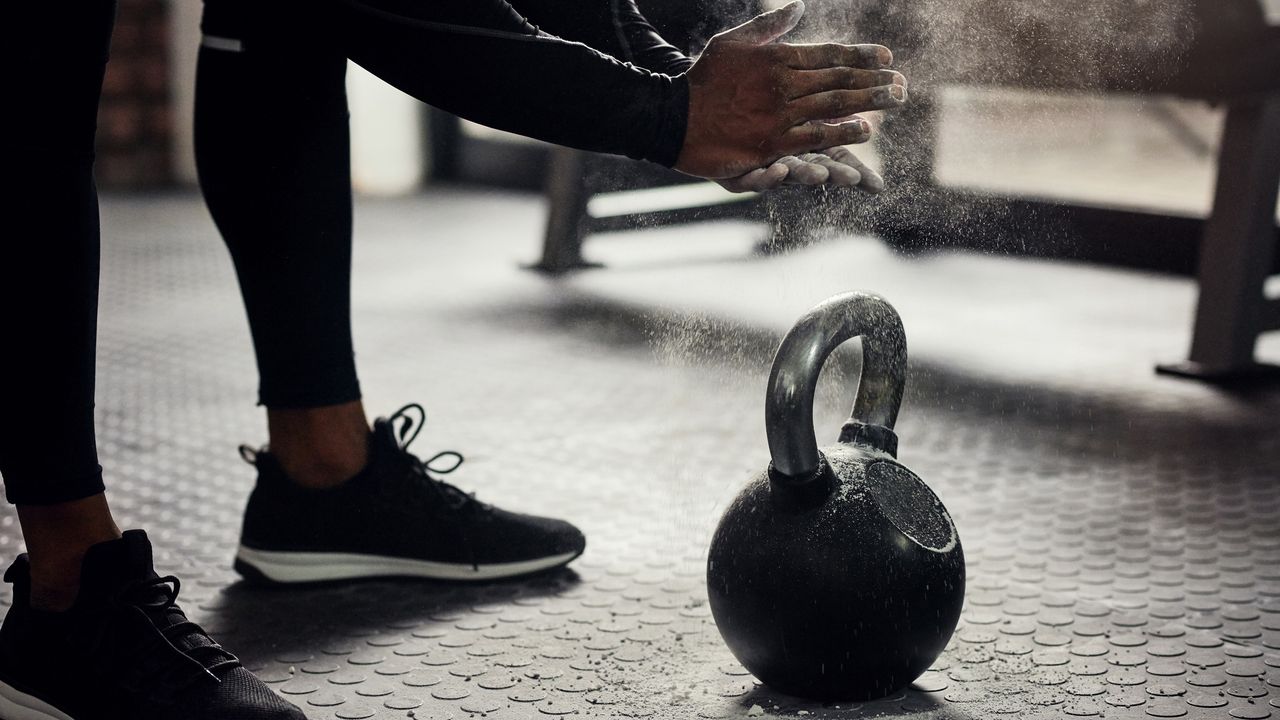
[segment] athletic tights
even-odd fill
[[[360,399],[350,328],[351,191],[345,69],[348,58],[416,98],[479,123],[564,145],[674,165],[683,143],[688,104],[687,57],[662,41],[630,0],[246,0],[206,0],[197,82],[196,145],[200,183],[211,213],[232,254],[252,331],[260,378],[259,401],[270,408],[318,407]],[[99,251],[97,201],[92,176],[94,126],[115,7],[115,0],[77,0],[73,7],[51,2],[15,2],[8,26],[21,29],[0,45],[0,62],[10,70],[0,143],[18,190],[11,191],[11,232],[0,238],[0,470],[10,503],[46,505],[88,497],[104,490],[92,429]]]

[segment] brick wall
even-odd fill
[[[173,125],[170,107],[169,50],[170,36],[169,9],[167,0],[119,0],[119,8],[99,111],[97,146],[97,176],[100,188],[122,190],[156,188],[172,184]]]

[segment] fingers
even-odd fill
[[[752,171],[738,177],[718,181],[720,185],[733,192],[766,192],[784,184],[810,186],[821,186],[856,187],[870,193],[878,193],[884,189],[884,180],[845,147],[837,146],[819,152],[807,153],[797,156],[784,156],[769,166]]]
[[[869,89],[875,87],[896,85],[907,87],[906,77],[894,70],[870,70],[840,67],[817,70],[796,71],[788,75],[787,88],[789,98],[793,99],[834,90],[848,90]]]
[[[847,148],[842,146],[827,149],[822,152],[834,161],[853,170],[862,177],[856,185],[861,189],[874,194],[884,190],[885,184],[881,176],[862,162],[854,153]]]
[[[777,187],[787,178],[789,171],[787,166],[778,161],[767,167],[756,169],[741,176],[718,181],[721,186],[732,192],[738,193],[747,192],[763,192]]]
[[[890,66],[893,61],[893,54],[887,47],[871,44],[848,45],[836,43],[823,43],[819,44],[779,44],[776,51],[787,66],[799,70],[817,70],[827,68],[849,67],[876,70]]]
[[[745,23],[717,35],[712,41],[732,41],[760,45],[771,43],[792,30],[799,22],[805,11],[804,3],[800,0],[795,0],[780,8],[759,15]]]
[[[827,182],[830,177],[830,172],[826,166],[811,160],[811,154],[803,157],[788,156],[781,158],[777,162],[786,166],[789,172],[786,181],[793,184],[812,185],[819,185]]]
[[[823,182],[828,185],[846,187],[855,187],[861,182],[862,176],[858,170],[851,166],[837,161],[828,155],[820,153],[807,153],[800,156],[800,160],[814,167],[821,167],[825,172],[826,178]]]
[[[795,155],[840,145],[847,145],[865,142],[870,138],[870,126],[865,120],[860,119],[840,124],[812,123],[794,126],[783,134],[777,147],[778,152]]]
[[[796,124],[811,121],[842,117],[859,112],[897,108],[906,102],[907,92],[905,87],[898,85],[890,85],[861,90],[836,90],[814,94],[793,100],[788,107]]]

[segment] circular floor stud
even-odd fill
[[[340,693],[324,691],[310,694],[306,698],[306,704],[311,706],[324,708],[331,707],[336,707],[342,705],[348,701],[347,697]]]
[[[1266,720],[1273,715],[1270,708],[1259,705],[1245,705],[1247,706],[1233,707],[1230,711],[1230,716],[1239,720]]]
[[[1149,703],[1146,708],[1146,714],[1155,718],[1178,718],[1186,716],[1188,712],[1187,706],[1183,703],[1178,701],[1160,700],[1156,700]]]
[[[1222,695],[1200,692],[1198,693],[1190,693],[1186,699],[1186,703],[1190,706],[1204,709],[1219,708],[1224,707],[1228,704],[1228,700]]]
[[[384,701],[384,706],[392,710],[399,710],[403,711],[412,710],[421,707],[424,702],[420,699],[415,697],[401,696],[389,698]]]

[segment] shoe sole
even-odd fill
[[[565,565],[582,553],[569,553],[520,562],[479,565],[434,562],[376,555],[337,553],[264,551],[240,545],[233,567],[248,579],[284,584],[319,582],[384,577],[404,577],[456,581],[484,581],[529,575]]]
[[[72,717],[36,697],[23,692],[0,680],[0,718],[7,720],[75,720]]]

